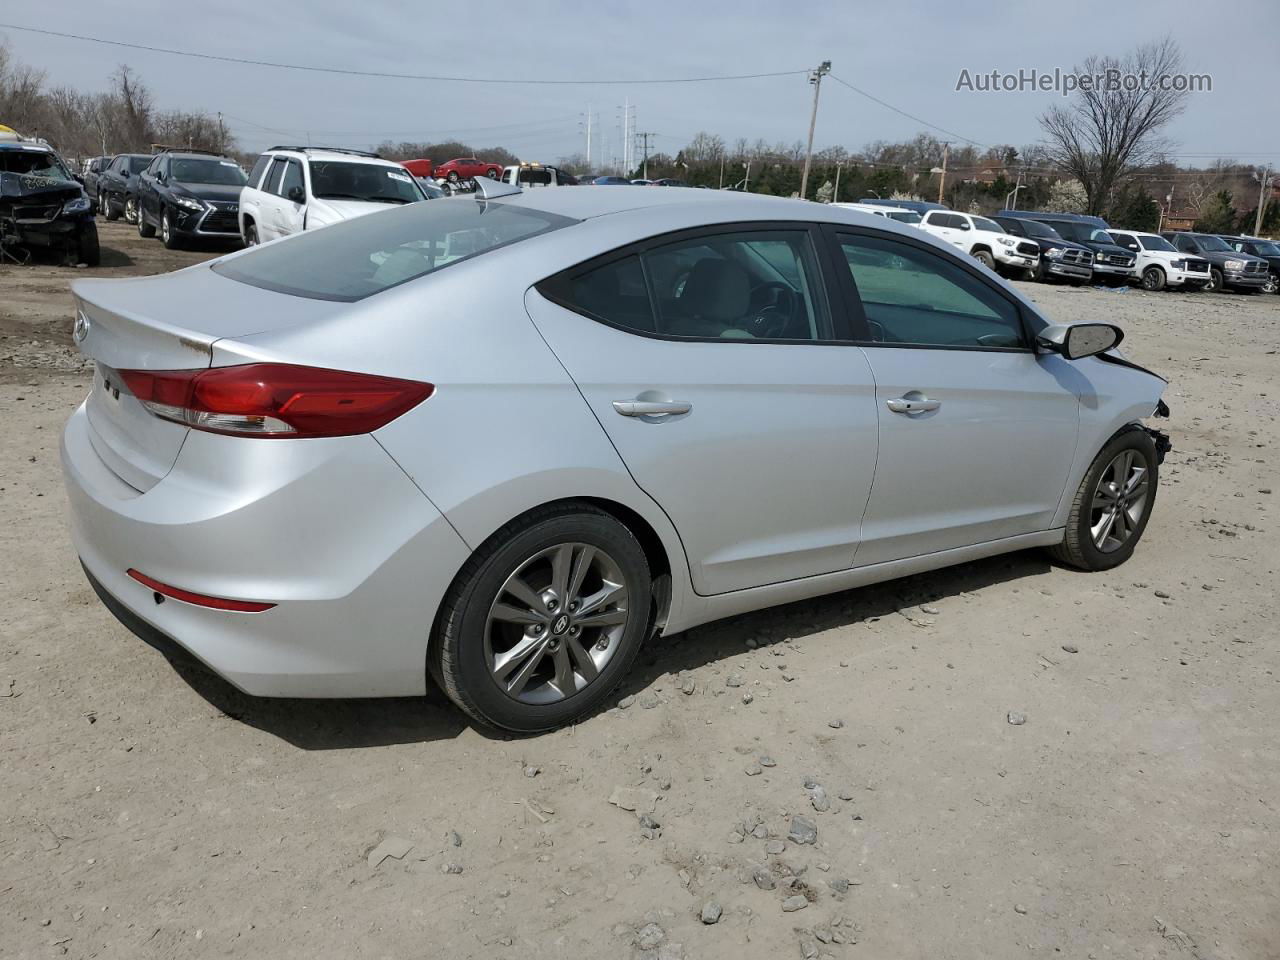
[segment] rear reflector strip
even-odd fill
[[[126,574],[156,593],[191,604],[219,610],[255,613],[273,608],[277,604],[237,600],[208,596],[180,589],[156,580],[130,568]]]

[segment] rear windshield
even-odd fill
[[[356,301],[463,260],[575,223],[572,219],[540,211],[467,197],[411,204],[296,235],[215,264],[212,269],[225,277],[273,291],[320,300]]]

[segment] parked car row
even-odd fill
[[[870,198],[838,206],[910,223],[962,249],[991,268],[1013,276],[1024,275],[1043,282],[1063,281],[1076,285],[1099,283],[1114,285],[1134,283],[1151,292],[1171,288],[1190,292],[1230,290],[1280,293],[1280,244],[1257,237],[1168,231],[1161,234],[1113,228],[1100,217],[1059,212],[1003,210],[989,218],[951,210],[938,203]]]

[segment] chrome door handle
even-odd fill
[[[925,397],[913,398],[904,397],[886,400],[886,405],[891,412],[906,414],[912,414],[933,411],[939,409],[942,401],[929,399]]]
[[[657,417],[686,414],[691,411],[692,406],[691,402],[675,401],[664,402],[660,401],[628,400],[630,401],[613,401],[613,407],[618,414],[629,417]]]

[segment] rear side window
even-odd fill
[[[269,155],[264,154],[259,157],[251,171],[248,180],[248,186],[256,188],[261,184],[261,179],[271,160]]]
[[[573,224],[571,218],[502,203],[481,203],[469,197],[426,203],[409,204],[297,235],[285,242],[267,244],[213,265],[212,270],[230,279],[277,292],[320,300],[356,301],[472,257]]]
[[[539,289],[564,307],[634,332],[681,338],[744,340],[822,340],[823,308],[819,292],[821,281],[807,231],[770,229],[700,236],[655,247],[596,267],[566,272],[543,283]]]
[[[872,342],[888,346],[909,345],[916,346],[1018,349],[1026,344],[1017,306],[957,264],[931,251],[884,237],[842,235],[839,241],[871,332]]]

